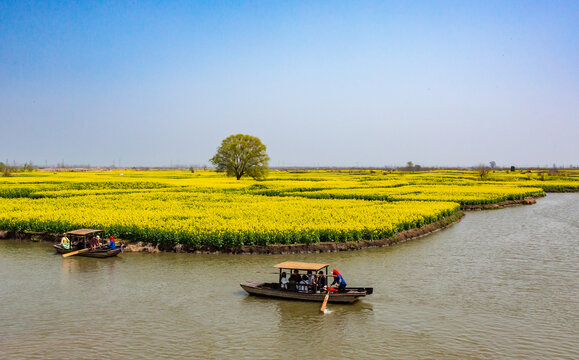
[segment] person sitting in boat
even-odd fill
[[[299,283],[298,287],[298,292],[304,293],[308,293],[309,284],[308,281],[308,276],[303,274],[302,279]]]
[[[326,279],[326,278],[324,275],[323,271],[319,271],[316,280],[316,291],[323,291],[327,284]]]
[[[98,238],[93,236],[90,240],[89,242],[91,250],[96,250],[99,246],[100,248],[100,241],[97,239]]]
[[[313,271],[309,270],[307,271],[308,281],[310,285],[314,285],[315,283],[315,277],[312,272]]]
[[[65,234],[61,239],[61,240],[60,244],[62,248],[66,249],[70,249],[71,248],[71,244],[69,239],[68,239]]]
[[[288,281],[286,272],[282,272],[280,279],[280,287],[282,290],[286,290],[288,289],[288,285],[289,281]]]
[[[299,270],[295,269],[290,277],[289,281],[292,282],[292,281],[298,283],[300,282],[302,278],[300,274],[299,275]]]
[[[289,284],[288,289],[294,291],[298,290],[297,289],[297,286],[301,280],[301,277],[299,273],[299,270],[294,270],[292,274],[289,279]]]
[[[337,287],[337,291],[340,292],[344,292],[347,285],[344,279],[340,273],[339,274],[338,270],[334,269],[333,271],[334,279],[333,283],[330,285],[334,286],[335,285]]]
[[[108,246],[111,250],[115,250],[116,248],[116,244],[115,240],[113,236],[110,236]]]
[[[309,288],[308,287],[309,292],[315,293],[317,288],[317,276],[315,276],[311,270],[308,270],[307,272]]]

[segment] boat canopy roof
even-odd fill
[[[281,263],[274,266],[274,268],[284,269],[299,270],[306,270],[317,271],[329,266],[329,264],[313,263],[297,262],[291,261],[287,261]]]
[[[103,232],[103,230],[91,229],[78,229],[76,230],[70,231],[66,233],[68,235],[85,236],[101,232]]]

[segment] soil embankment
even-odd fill
[[[44,232],[20,231],[14,231],[0,230],[0,239],[6,239],[27,240],[36,242],[37,241],[42,241],[59,242],[63,234],[52,234]]]
[[[533,197],[527,197],[521,200],[510,200],[502,202],[491,204],[467,205],[462,205],[460,209],[468,211],[481,210],[489,210],[522,205],[531,205],[536,203],[536,199]]]

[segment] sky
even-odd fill
[[[267,147],[271,167],[366,167],[403,166],[409,161],[424,166],[475,166],[493,161],[499,166],[579,166],[579,1],[324,1],[50,1],[0,0],[0,161],[21,164],[29,161],[36,165],[144,166],[207,165],[224,137],[239,133],[257,136]]]

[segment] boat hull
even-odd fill
[[[90,250],[89,251],[76,254],[76,256],[80,256],[98,258],[105,258],[117,256],[121,252],[120,248],[112,250],[108,249],[104,249]],[[59,254],[64,254],[77,250],[73,249],[65,249],[58,245],[53,245],[53,246]]]
[[[326,293],[304,293],[293,291],[276,289],[271,285],[275,284],[254,282],[249,281],[239,284],[243,289],[251,295],[288,299],[307,301],[323,302],[326,295]],[[360,298],[372,293],[371,288],[347,288],[345,293],[330,293],[328,301],[334,303],[352,303],[356,301]]]

